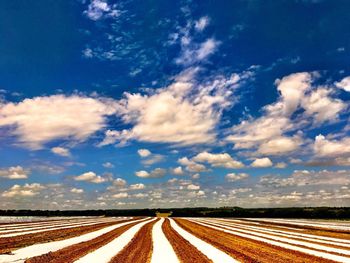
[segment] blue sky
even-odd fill
[[[293,206],[350,206],[350,127],[349,123],[350,77],[350,20],[348,14],[350,3],[346,1],[108,1],[101,0],[71,1],[40,0],[28,2],[13,0],[0,4],[0,106],[0,209],[26,208],[39,209],[87,209],[208,206],[276,207]]]

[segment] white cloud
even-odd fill
[[[305,115],[313,117],[316,123],[321,123],[327,121],[333,121],[338,119],[340,113],[347,107],[345,103],[339,99],[334,99],[329,96],[334,92],[330,89],[320,88],[311,92],[309,96],[305,96],[302,100],[302,105],[305,110]]]
[[[197,173],[207,171],[207,169],[204,165],[200,164],[197,163],[193,161],[188,159],[187,157],[183,157],[183,158],[178,159],[178,163],[182,165],[186,166],[186,170],[191,172],[195,172]]]
[[[119,187],[125,187],[127,183],[126,180],[125,180],[121,178],[117,178],[113,181],[113,185]]]
[[[258,158],[254,160],[251,164],[252,167],[257,167],[255,168],[262,167],[271,167],[273,164],[271,160],[269,158],[265,157],[263,158]]]
[[[31,172],[27,169],[22,168],[24,167],[18,166],[13,166],[15,167],[11,167],[4,169],[0,169],[0,177],[6,178],[9,179],[26,179],[30,173]]]
[[[240,168],[244,167],[243,163],[240,162],[233,159],[228,153],[224,153],[216,154],[205,152],[201,152],[191,159],[196,162],[205,162],[211,164],[211,166],[215,167],[234,168]]]
[[[159,154],[153,154],[147,158],[145,158],[142,160],[142,164],[144,164],[146,166],[152,165],[153,164],[158,163],[164,160],[164,156]]]
[[[251,117],[232,127],[232,134],[225,139],[234,143],[234,149],[256,149],[255,155],[282,155],[297,151],[303,143],[302,133],[297,130],[314,124],[319,125],[324,122],[337,120],[341,113],[346,108],[346,104],[339,99],[332,98],[331,95],[335,93],[334,88],[325,86],[317,87],[311,85],[313,80],[318,74],[303,72],[292,74],[276,81],[277,90],[281,93],[276,102],[263,107],[263,115],[255,119]],[[297,132],[293,135],[285,135],[292,132]]]
[[[348,92],[350,92],[350,76],[344,78],[339,82],[337,82],[335,83],[336,87],[343,89]]]
[[[134,184],[130,185],[129,189],[132,190],[140,190],[145,189],[145,185],[141,183],[137,183],[139,184]]]
[[[247,149],[261,147],[260,151],[272,154],[281,154],[290,152],[296,149],[301,142],[295,138],[282,135],[288,131],[295,129],[295,124],[290,120],[290,116],[297,110],[306,91],[311,88],[311,74],[307,73],[295,73],[276,81],[277,89],[280,93],[278,101],[263,108],[264,112],[264,115],[256,119],[245,120],[232,128],[232,135],[228,136],[227,140],[235,143],[235,149]],[[277,147],[278,145],[282,148]]]
[[[210,20],[208,16],[203,16],[205,17],[201,17],[198,21],[195,21],[195,25],[194,25],[196,30],[200,32],[201,31],[203,31],[208,25]]]
[[[239,174],[234,173],[230,173],[225,176],[225,177],[227,181],[232,182],[233,182],[246,179],[250,176],[249,175],[245,173],[237,173]]]
[[[59,155],[65,157],[69,157],[71,154],[69,150],[69,149],[61,147],[53,147],[52,149],[51,147],[51,152],[52,152],[57,155]]]
[[[84,190],[82,189],[76,188],[72,188],[71,191],[73,193],[80,194],[84,192]]]
[[[317,156],[324,157],[332,157],[337,156],[346,155],[350,154],[350,137],[345,137],[340,140],[330,140],[326,139],[323,135],[317,135],[315,139],[314,147],[314,151]]]
[[[213,38],[208,38],[203,42],[199,44],[196,44],[188,42],[184,43],[182,41],[182,48],[181,55],[175,60],[177,64],[187,65],[191,65],[192,64],[197,63],[206,59],[216,51],[220,43]]]
[[[120,15],[120,11],[116,9],[117,5],[116,4],[112,5],[108,5],[107,0],[91,0],[90,4],[88,6],[88,10],[84,11],[85,15],[92,20],[96,21],[104,18],[111,17],[117,17]]]
[[[18,103],[8,103],[0,104],[0,127],[11,126],[11,134],[18,137],[19,143],[24,146],[31,149],[41,149],[45,143],[58,139],[64,139],[76,141],[85,141],[89,136],[102,129],[105,125],[105,116],[111,115],[115,113],[115,106],[113,101],[108,99],[101,99],[84,97],[76,95],[69,96],[59,95],[44,97],[36,97],[32,99],[26,99]]]
[[[17,184],[13,186],[9,189],[8,190],[3,192],[2,195],[4,197],[31,197],[39,194],[41,192],[39,191],[45,188],[45,187],[38,183],[33,183],[31,184],[26,184],[22,186]]]
[[[162,168],[157,168],[149,172],[143,170],[135,172],[135,175],[142,178],[157,178],[162,177],[166,174],[166,170]]]
[[[274,138],[272,139],[262,143],[259,147],[257,151],[262,155],[281,155],[283,154],[292,152],[299,148],[299,147],[302,143],[302,139],[298,136],[289,137],[281,136],[280,137]]]
[[[211,38],[212,39],[207,39],[206,41],[202,43],[196,53],[197,59],[199,61],[204,59],[213,53],[214,53],[219,43],[213,39]]]
[[[187,187],[188,190],[199,190],[200,188],[200,186],[192,184],[189,184]]]
[[[114,168],[114,165],[112,163],[108,162],[104,163],[101,165],[106,168]]]
[[[74,177],[74,180],[79,181],[84,181],[99,184],[97,183],[102,183],[107,181],[107,179],[97,175],[93,172],[90,171]]]
[[[147,157],[152,154],[151,153],[148,149],[139,149],[138,152],[139,156],[143,158],[146,157]]]
[[[113,195],[113,198],[120,199],[127,198],[129,196],[128,193],[123,192],[121,193],[120,193]]]
[[[125,97],[120,102],[117,114],[121,117],[124,122],[133,126],[130,130],[116,131],[111,130],[106,132],[106,138],[100,145],[112,144],[118,141],[125,144],[127,140],[134,139],[141,141],[152,142],[173,143],[179,145],[190,145],[204,143],[212,143],[216,138],[215,128],[219,122],[223,110],[231,105],[235,100],[231,98],[233,90],[228,88],[237,85],[237,78],[232,79],[228,79],[221,77],[211,82],[204,85],[196,84],[192,83],[194,75],[199,69],[191,69],[176,77],[175,82],[166,88],[158,89],[153,94],[147,95],[125,93]]]
[[[183,175],[184,173],[184,172],[181,166],[179,166],[173,169],[172,170],[171,172],[175,175]]]
[[[260,182],[261,184],[266,185],[277,187],[298,186],[326,185],[346,185],[350,183],[350,176],[349,171],[343,170],[333,171],[323,170],[319,171],[299,170],[295,170],[292,175],[286,178],[277,177],[273,176],[265,176],[261,177]]]
[[[146,178],[150,177],[150,176],[149,172],[143,170],[135,172],[135,175],[142,178]]]

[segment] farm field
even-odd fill
[[[215,262],[219,263],[246,262],[350,262],[350,222],[341,221],[253,218],[172,218],[142,217],[85,217],[61,218],[32,218],[29,223],[24,219],[12,220],[6,223],[4,218],[0,223],[0,262],[26,262],[31,263],[54,262],[136,262],[165,262],[169,263],[176,262]]]

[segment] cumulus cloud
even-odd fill
[[[125,187],[127,183],[126,180],[125,180],[121,178],[117,178],[113,181],[113,185],[119,187]]]
[[[69,157],[71,154],[69,150],[69,149],[61,147],[53,147],[52,149],[51,147],[51,152],[57,155],[59,155],[65,157]]]
[[[117,5],[116,4],[110,5],[108,4],[107,0],[91,0],[90,5],[89,3],[88,8],[84,13],[85,15],[92,20],[96,21],[104,18],[113,17],[117,17],[120,15],[120,11],[117,9]]]
[[[350,153],[350,137],[345,137],[339,140],[330,140],[326,139],[323,135],[317,135],[315,139],[314,146],[313,148],[316,155],[316,156],[325,157],[332,157],[344,155],[349,155]]]
[[[220,120],[223,110],[233,104],[234,100],[229,98],[232,96],[232,86],[237,85],[237,77],[228,78],[220,77],[211,82],[204,85],[194,83],[193,78],[198,69],[191,69],[177,76],[174,83],[165,88],[157,89],[154,93],[146,95],[125,93],[125,97],[119,101],[119,107],[117,113],[126,124],[131,124],[132,128],[128,130],[118,131],[111,130],[106,132],[106,137],[101,145],[111,144],[117,142],[125,143],[132,138],[141,141],[171,143],[179,145],[192,145],[202,143],[210,143],[216,140],[216,136],[215,129]]]
[[[184,172],[181,166],[179,166],[171,170],[172,174],[177,175],[183,175],[184,173]]]
[[[251,164],[252,167],[260,168],[271,167],[273,164],[271,160],[269,158],[265,157],[263,158],[258,158],[254,160]]]
[[[187,187],[188,190],[199,190],[200,188],[200,186],[199,185],[189,184]]]
[[[139,156],[143,158],[146,157],[150,156],[151,154],[151,152],[147,149],[139,149],[138,152]]]
[[[202,164],[197,163],[192,160],[190,160],[186,157],[185,157],[178,159],[178,163],[184,166],[186,166],[186,170],[190,172],[194,172],[197,173],[207,171],[207,168]]]
[[[157,168],[149,172],[143,170],[135,172],[135,175],[142,178],[158,178],[162,177],[166,174],[166,170],[162,168]]]
[[[103,183],[107,181],[107,179],[102,177],[102,176],[97,175],[93,172],[90,171],[74,177],[74,180],[79,181],[84,181],[99,184],[99,183]]]
[[[227,140],[233,142],[235,149],[256,149],[255,155],[282,155],[291,153],[296,151],[303,143],[302,133],[297,130],[309,125],[315,124],[319,125],[325,122],[337,120],[342,112],[346,109],[346,104],[339,99],[331,98],[335,92],[334,87],[330,86],[315,87],[311,84],[317,74],[311,73],[303,72],[292,74],[276,81],[277,89],[280,94],[276,102],[263,107],[263,116],[256,118],[250,117],[239,124],[232,127],[232,134],[227,137]],[[294,135],[290,136],[293,131]]]
[[[31,197],[39,194],[41,190],[45,188],[44,186],[38,183],[34,183],[30,184],[26,184],[22,186],[17,184],[12,186],[11,188],[6,191],[5,190],[2,194],[3,197]]]
[[[82,189],[76,188],[72,188],[71,191],[71,193],[80,194],[84,192],[84,190]]]
[[[26,179],[30,173],[30,170],[24,168],[20,166],[15,166],[4,169],[0,169],[0,177],[1,177],[9,179]]]
[[[139,184],[131,184],[129,188],[131,190],[140,190],[145,189],[145,185],[141,183],[137,183]]]
[[[325,185],[346,185],[350,183],[350,176],[349,172],[345,170],[331,171],[326,170],[316,171],[310,170],[312,171],[306,170],[296,170],[288,177],[284,178],[273,176],[264,176],[260,178],[260,184],[267,186],[272,186],[278,188],[278,187],[299,186]]]
[[[121,193],[120,193],[113,195],[113,198],[120,199],[126,198],[130,195],[127,194],[129,193],[123,192]]]
[[[116,110],[113,101],[108,99],[101,99],[84,97],[76,95],[69,96],[61,95],[54,95],[45,97],[37,97],[30,99],[26,99],[18,103],[7,102],[9,103],[0,104],[0,127],[11,127],[10,131],[12,135],[16,136],[20,144],[31,149],[41,149],[45,143],[59,139],[65,139],[79,142],[84,141],[93,134],[102,129],[105,125],[105,117],[114,114]]]
[[[340,88],[348,92],[350,92],[350,76],[344,78],[339,82],[337,82],[335,83],[336,87]]]
[[[299,147],[302,143],[302,140],[300,136],[296,135],[297,136],[289,137],[281,136],[277,138],[272,139],[262,143],[259,147],[257,151],[259,154],[264,155],[281,155],[287,153],[292,152],[299,148]]]
[[[239,174],[234,173],[230,173],[225,176],[225,177],[227,181],[232,182],[243,180],[248,178],[250,176],[246,173],[237,173]]]
[[[193,161],[198,162],[205,162],[211,164],[212,167],[236,168],[240,168],[244,167],[243,163],[240,162],[233,159],[228,153],[224,153],[216,154],[205,152],[201,152],[192,158]]]
[[[305,96],[302,100],[302,105],[305,110],[305,114],[312,117],[316,123],[321,123],[327,121],[333,121],[338,119],[340,113],[347,107],[345,103],[339,99],[334,99],[329,96],[333,93],[333,89],[320,88],[308,94],[310,96]]]
[[[309,73],[295,73],[276,81],[277,89],[280,93],[278,101],[263,108],[265,114],[259,118],[246,120],[245,120],[232,128],[232,135],[228,136],[227,140],[234,142],[237,149],[246,149],[260,147],[260,151],[275,154],[281,154],[295,150],[300,142],[296,142],[293,138],[282,135],[286,132],[294,129],[294,126],[290,119],[291,114],[295,112],[301,102],[301,99],[306,91],[310,88],[311,76]]]

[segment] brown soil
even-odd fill
[[[110,263],[116,263],[120,262],[127,263],[148,263],[150,262],[153,249],[152,234],[152,229],[154,225],[159,219],[148,223],[141,228],[136,234],[126,247],[121,250],[115,257],[113,257]]]
[[[8,253],[12,250],[31,245],[38,243],[44,243],[54,241],[61,240],[77,236],[101,229],[105,227],[124,222],[133,221],[131,220],[124,220],[122,221],[111,222],[88,226],[83,226],[77,227],[61,230],[62,229],[55,230],[36,233],[28,234],[17,236],[4,238],[0,238],[0,254]]]
[[[289,262],[298,263],[312,263],[316,262],[320,263],[331,262],[335,263],[332,261],[313,256],[296,251],[286,249],[268,244],[264,242],[256,241],[231,234],[230,234],[194,223],[183,219],[175,219],[178,224],[186,230],[223,251],[240,261],[244,262],[285,263]]]
[[[83,242],[73,245],[66,247],[60,250],[31,258],[25,261],[25,263],[61,263],[63,262],[68,263],[73,262],[82,257],[88,254],[105,245],[121,235],[122,234],[129,229],[140,222],[135,222],[118,228],[102,235],[91,240]]]
[[[185,239],[177,232],[171,227],[169,219],[165,219],[165,220],[162,226],[162,229],[166,237],[169,241],[173,248],[180,262],[185,263],[200,263],[213,262],[208,258],[201,252],[189,242]]]

